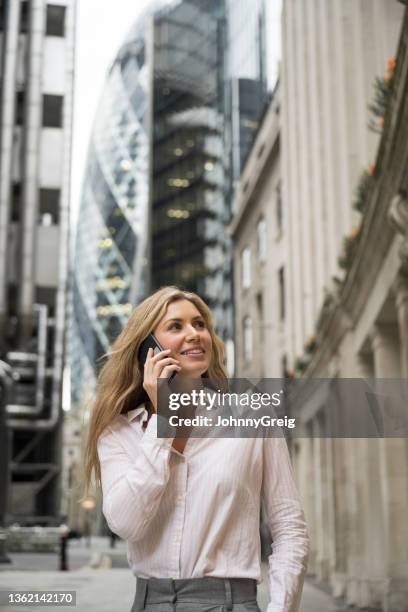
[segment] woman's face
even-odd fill
[[[212,339],[204,319],[194,304],[186,299],[180,299],[169,304],[166,313],[153,332],[163,348],[171,350],[171,355],[179,361],[182,369],[176,373],[179,375],[198,379],[209,367],[212,353]]]

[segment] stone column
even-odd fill
[[[347,497],[349,513],[347,533],[348,539],[346,600],[348,604],[361,608],[377,608],[381,605],[383,586],[380,578],[384,575],[383,560],[383,525],[381,497],[378,493],[379,470],[379,439],[354,438],[346,440],[348,461],[347,466]],[[370,355],[365,353],[357,357],[355,365],[355,375],[360,378],[369,379],[373,377]]]
[[[408,612],[408,523],[407,519],[408,497],[407,459],[406,439],[402,438],[380,438],[380,488],[382,496],[383,515],[385,586],[383,597],[383,608],[385,612]],[[376,325],[373,334],[373,347],[376,378],[380,379],[378,385],[381,393],[381,379],[388,378],[398,378],[400,374],[399,348],[395,336],[395,328],[382,325]],[[383,387],[389,391],[384,382]]]
[[[308,574],[316,574],[316,483],[316,475],[314,472],[314,460],[313,456],[314,442],[313,438],[312,427],[306,426],[304,433],[305,437],[301,437],[297,440],[300,448],[297,469],[299,489],[305,514],[306,521],[311,544],[311,550],[308,563]]]
[[[329,485],[329,474],[327,456],[327,441],[325,437],[324,420],[323,416],[317,416],[313,423],[314,446],[313,451],[315,480],[316,526],[316,575],[318,579],[323,582],[328,582],[330,575],[330,539],[331,535],[330,524],[329,501],[330,490]]]
[[[362,481],[366,476],[366,471],[367,467],[362,456],[362,440],[355,438],[349,438],[345,440],[348,461],[346,463],[347,472],[345,494],[348,506],[348,518],[346,526],[347,531],[346,544],[347,542],[346,559],[347,568],[346,573],[346,589],[345,593],[347,604],[354,605],[359,605],[360,601],[360,588],[362,577],[362,569],[365,564],[365,560],[367,545],[364,530],[364,502],[362,494]]]
[[[394,286],[395,296],[395,301],[397,312],[400,345],[401,373],[402,378],[408,379],[408,277],[406,276],[400,275],[397,279]]]
[[[350,460],[348,443],[354,441],[346,438],[334,438],[328,437],[326,441],[331,446],[332,466],[331,488],[332,492],[332,499],[330,505],[330,518],[332,534],[330,539],[331,547],[331,562],[332,572],[331,579],[332,593],[334,597],[342,597],[346,594],[347,575],[347,565],[350,543],[350,500],[348,496],[350,481],[355,475],[350,469]]]

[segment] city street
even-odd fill
[[[77,604],[75,609],[79,612],[127,612],[131,609],[135,588],[135,581],[127,565],[125,542],[117,541],[114,549],[110,549],[108,538],[92,538],[91,547],[87,548],[84,541],[71,541],[69,545],[69,572],[58,571],[58,555],[54,553],[13,553],[9,555],[13,562],[9,565],[0,565],[0,590],[14,589],[53,590],[69,589],[77,591]],[[301,612],[334,612],[338,610],[330,597],[314,586],[308,581],[305,585]],[[258,602],[262,612],[266,610],[268,596],[266,579],[259,588]],[[16,607],[0,606],[1,612],[12,612]],[[18,606],[19,612],[28,612],[33,608]]]

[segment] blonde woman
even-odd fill
[[[98,391],[90,422],[86,462],[86,484],[88,489],[94,473],[97,484],[102,487],[104,515],[111,530],[128,542],[128,563],[137,579],[135,599],[131,611],[168,612],[221,612],[225,610],[240,612],[259,610],[256,600],[257,586],[261,579],[259,522],[261,501],[263,502],[273,541],[269,564],[270,612],[296,612],[299,607],[308,553],[308,535],[284,438],[160,438],[157,434],[157,379],[168,377],[175,371],[178,377],[193,379],[227,380],[223,343],[215,334],[210,310],[199,296],[173,287],[164,287],[155,292],[136,308],[116,342],[100,374]],[[143,369],[138,363],[138,350],[143,341],[152,331],[164,350],[154,355],[150,348]]]

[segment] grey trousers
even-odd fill
[[[137,578],[136,593],[131,612],[224,612],[228,611],[237,612],[260,612],[256,599],[257,591],[257,584],[255,580],[235,578],[226,579],[211,577],[187,579]]]

